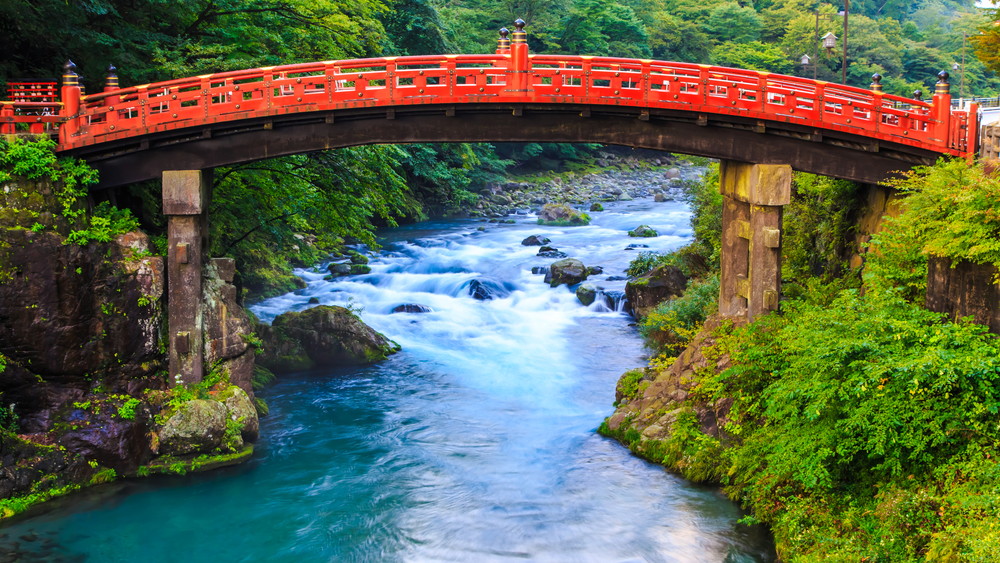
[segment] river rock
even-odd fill
[[[600,288],[588,283],[584,283],[578,287],[575,293],[577,298],[581,303],[583,305],[589,307],[596,299],[599,292],[603,291],[603,288]]]
[[[673,179],[681,177],[681,171],[677,168],[669,168],[663,175],[668,179]]]
[[[640,225],[628,233],[630,237],[646,238],[657,237],[658,235],[657,231],[647,225]]]
[[[478,300],[491,300],[497,298],[503,298],[510,295],[510,290],[500,282],[492,279],[485,278],[481,279],[474,279],[469,284],[469,295]]]
[[[591,266],[589,267],[588,268],[588,275],[590,276],[603,274],[604,271],[602,266]]]
[[[540,246],[549,244],[551,241],[549,238],[541,235],[532,235],[522,240],[521,244],[525,246]]]
[[[350,259],[351,264],[360,265],[369,264],[369,258],[359,252],[350,249],[347,253]]]
[[[634,244],[630,244],[624,249],[627,250],[633,250],[643,248],[649,248],[649,245],[645,244],[640,244],[632,243]]]
[[[181,404],[175,413],[169,417],[159,432],[160,453],[170,455],[182,455],[203,452],[210,452],[219,446],[225,431],[227,410],[226,405],[217,401],[204,399],[195,399]]]
[[[550,271],[546,276],[546,280],[552,288],[562,284],[573,285],[585,281],[588,276],[586,266],[579,260],[571,258],[567,258],[550,264]]]
[[[627,305],[627,300],[624,291],[617,290],[603,291],[603,297],[606,307],[615,312],[623,302]]]
[[[538,214],[538,224],[571,225],[587,225],[590,221],[589,216],[574,209],[568,205],[564,204],[546,204]]]
[[[259,421],[255,406],[249,395],[239,387],[232,385],[220,394],[220,399],[227,408],[227,417],[231,420],[242,424],[241,438],[246,442],[255,442],[259,435]]]
[[[589,209],[592,212],[600,212],[604,211],[604,206],[599,202],[596,202],[592,203]]]
[[[85,410],[75,408],[66,416],[71,428],[58,439],[59,445],[88,459],[96,460],[100,465],[125,473],[135,470],[138,466],[147,462],[153,457],[146,420],[124,420],[117,416],[117,411],[110,409],[93,409]]]
[[[536,266],[531,268],[531,273],[535,275],[547,275],[549,272],[549,268],[544,266]]]
[[[654,307],[663,301],[682,294],[687,285],[687,279],[678,267],[670,265],[661,265],[646,274],[627,283],[625,291],[631,312],[638,321],[644,319]]]
[[[319,306],[299,312],[287,312],[275,318],[271,326],[257,325],[257,333],[264,342],[264,348],[259,360],[263,366],[277,373],[346,365],[363,365],[382,360],[399,350],[398,345],[369,327],[348,309],[336,306]]]
[[[428,313],[434,311],[429,307],[424,305],[418,304],[404,304],[394,307],[391,311],[391,313]]]
[[[538,257],[555,258],[564,258],[568,256],[566,253],[560,251],[556,248],[549,246],[541,246],[537,254]]]
[[[351,272],[351,268],[352,264],[346,263],[335,263],[328,266],[328,270],[332,275],[336,276],[349,275]]]
[[[654,195],[654,201],[657,202],[665,202],[669,201],[668,197],[664,194],[662,193],[658,193]]]

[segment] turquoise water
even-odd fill
[[[401,344],[404,350],[379,366],[289,375],[262,393],[271,407],[254,458],[248,464],[200,475],[127,481],[77,494],[0,530],[1,560],[48,561],[596,561],[771,561],[775,556],[766,532],[736,524],[740,511],[715,489],[694,486],[630,455],[626,449],[593,431],[612,410],[615,381],[624,370],[642,365],[645,352],[628,316],[598,304],[585,309],[565,287],[551,289],[529,268],[550,263],[519,243],[527,234],[542,233],[570,255],[606,269],[594,282],[612,292],[625,283],[605,278],[619,274],[632,256],[626,231],[643,222],[655,226],[663,236],[640,241],[654,249],[674,248],[686,241],[688,212],[682,204],[636,201],[596,215],[592,226],[566,229],[537,227],[529,216],[512,225],[489,225],[468,221],[416,225],[387,234],[385,251],[372,261],[372,274],[333,282],[324,281],[322,272],[300,271],[310,285],[304,290],[261,303],[254,311],[263,318],[306,307],[309,299],[361,308],[364,320]],[[472,279],[487,280],[503,294],[489,301],[472,300],[467,291]],[[393,306],[415,302],[433,309],[425,314],[391,314]]]

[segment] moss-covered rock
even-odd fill
[[[256,409],[253,402],[248,394],[237,386],[230,386],[220,396],[227,409],[227,420],[237,423],[241,426],[241,435],[243,440],[249,442],[255,442],[259,435],[259,421]]]
[[[202,452],[210,452],[219,447],[226,429],[226,418],[228,411],[226,405],[219,401],[204,399],[194,399],[181,404],[172,415],[168,418],[159,432],[160,453],[167,455],[181,455]]]
[[[356,315],[346,308],[335,306],[321,306],[298,312],[288,312],[276,317],[271,326],[259,325],[257,331],[264,342],[264,350],[259,360],[262,365],[278,373],[344,365],[363,365],[382,360],[399,350],[399,346],[362,322]]]
[[[549,272],[546,275],[545,281],[552,287],[556,287],[561,284],[574,285],[582,282],[586,280],[588,276],[588,269],[580,260],[572,258],[566,258],[553,263],[549,268]]]
[[[674,265],[661,265],[646,274],[628,282],[625,291],[631,312],[636,319],[641,320],[647,316],[654,307],[666,300],[682,294],[687,286],[687,279],[682,270]]]
[[[628,233],[630,237],[643,238],[650,238],[658,236],[658,232],[654,229],[647,225],[640,225]]]
[[[546,204],[539,213],[538,218],[538,223],[544,225],[567,226],[579,226],[589,224],[591,218],[585,213],[583,213],[565,204]]]

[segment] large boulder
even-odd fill
[[[565,204],[546,204],[538,214],[538,223],[541,224],[562,226],[581,225],[589,224],[591,218],[585,213],[583,213]]]
[[[586,280],[588,276],[588,269],[581,261],[573,258],[568,258],[552,263],[545,279],[545,280],[552,288],[562,284],[573,285],[580,283]]]
[[[664,265],[656,268],[646,274],[627,283],[625,291],[631,312],[636,319],[640,320],[647,316],[654,307],[667,299],[681,295],[686,287],[687,279],[678,267],[670,265]]]
[[[658,235],[657,231],[651,227],[647,225],[640,225],[628,233],[630,237],[645,238],[657,237]]]
[[[159,432],[160,453],[167,455],[181,455],[204,452],[210,452],[220,446],[226,427],[226,418],[228,411],[226,405],[217,401],[205,399],[194,399],[181,404],[167,420]]]
[[[348,309],[337,306],[319,306],[299,312],[288,312],[276,317],[271,326],[258,325],[257,331],[264,343],[264,350],[259,359],[260,364],[276,373],[346,365],[363,365],[382,360],[399,350],[399,346],[364,323]]]

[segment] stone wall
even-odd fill
[[[996,282],[997,270],[994,266],[976,264],[963,261],[953,265],[952,260],[945,258],[931,257],[928,266],[928,281],[926,307],[933,311],[947,313],[953,319],[971,315],[977,323],[988,325],[993,333],[1000,334],[1000,284]]]

